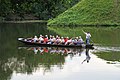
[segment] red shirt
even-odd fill
[[[67,42],[68,40],[68,38],[65,38],[64,41]]]
[[[44,43],[47,43],[48,42],[48,38],[44,38]]]

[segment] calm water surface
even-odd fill
[[[120,75],[119,77],[120,69],[120,34],[118,33],[120,29],[110,29],[96,28],[90,32],[92,32],[92,33],[93,41],[95,42],[95,49],[91,50],[92,49],[81,49],[75,48],[77,49],[69,48],[65,48],[45,47],[27,47],[18,42],[17,39],[19,37],[29,37],[42,34],[43,35],[49,34],[54,35],[58,34],[57,32],[51,31],[47,29],[46,24],[42,23],[28,23],[26,24],[0,24],[0,46],[1,44],[0,51],[0,80],[81,80],[120,80]],[[88,30],[92,30],[89,27]],[[93,34],[93,33],[97,33],[95,34]]]

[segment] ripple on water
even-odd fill
[[[95,46],[94,49],[95,47],[94,51],[97,52],[108,52],[112,51],[119,52],[120,51],[120,47],[116,47],[106,46]]]

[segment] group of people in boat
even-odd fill
[[[34,38],[28,39],[27,40],[27,41],[34,42],[42,43],[47,44],[57,44],[61,45],[59,44],[68,45],[79,45],[84,43],[84,42],[81,36],[73,38],[65,37],[61,37],[57,35],[56,36],[48,35],[50,36],[46,35],[44,36],[42,35],[38,36],[40,37],[34,36]]]
[[[27,41],[32,42],[36,42],[34,43],[38,42],[37,43],[52,44],[65,45],[80,45],[84,43],[84,42],[81,36],[76,37],[72,38],[66,37],[61,37],[57,35],[56,36],[50,35],[49,36],[47,35],[44,36],[40,34],[40,36],[39,37],[35,36],[33,37],[35,38],[31,38],[29,39],[28,37]],[[89,44],[90,42],[90,38],[91,36],[89,32],[87,32],[87,33],[83,31],[86,35],[86,44]]]

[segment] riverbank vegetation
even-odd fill
[[[98,44],[110,46],[119,46],[120,42],[120,37],[119,39],[120,34],[118,34],[120,30],[120,28],[118,27],[113,27],[115,26],[111,27],[113,26],[109,27],[105,28],[107,27],[104,27],[100,28],[102,27],[93,27],[93,25],[91,29],[91,27],[83,27],[85,26],[81,27],[83,26],[79,27],[59,27],[53,26],[55,27],[50,26],[49,28],[48,26],[48,29],[56,33],[57,34],[61,35],[59,36],[68,37],[66,36],[74,38],[78,36],[81,36],[85,42],[85,34],[81,31],[84,30],[86,32],[90,32],[92,36],[91,39],[91,43],[95,43],[97,45]]]
[[[81,0],[0,0],[0,21],[5,20],[9,20],[10,22],[10,20],[14,21],[19,20],[48,20],[49,18],[53,18],[59,14],[63,12],[74,5],[79,1]]]
[[[56,26],[55,25],[59,26],[63,25],[62,26],[66,25],[64,26],[69,25],[67,26],[74,25],[96,25],[94,26],[98,25],[102,25],[106,26],[111,25],[115,26],[116,25],[120,25],[120,7],[119,0],[81,0],[80,2],[71,8],[67,10],[55,18],[50,20],[49,19],[48,25],[52,25]]]

